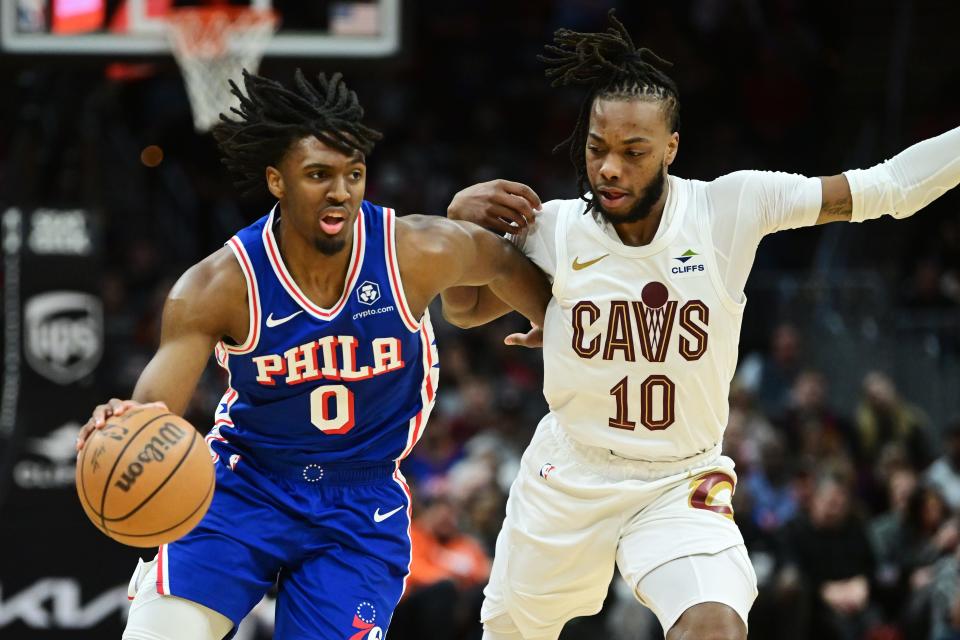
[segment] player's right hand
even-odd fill
[[[504,344],[512,346],[521,346],[529,348],[542,348],[543,342],[543,335],[542,328],[532,323],[531,328],[527,333],[516,333],[508,335],[504,340]]]
[[[468,186],[456,194],[448,207],[447,214],[450,219],[468,221],[498,233],[514,233],[532,223],[541,207],[540,197],[526,184],[499,179]]]
[[[122,400],[113,397],[107,403],[96,406],[88,421],[83,426],[77,436],[76,443],[76,449],[79,453],[94,430],[102,429],[110,417],[119,416],[131,409],[145,407],[156,407],[165,410],[169,410],[164,402],[160,401],[146,403],[142,403],[131,400]]]

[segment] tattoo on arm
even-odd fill
[[[824,179],[824,197],[819,215],[816,224],[823,224],[840,221],[851,221],[853,205],[851,192],[844,176],[839,176]],[[837,184],[836,179],[842,180],[842,184]],[[828,185],[828,180],[834,183]]]

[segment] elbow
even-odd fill
[[[478,326],[480,323],[475,319],[471,313],[460,311],[452,311],[444,304],[442,311],[443,318],[450,324],[461,329],[469,329]]]

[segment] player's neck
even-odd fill
[[[660,197],[654,204],[648,216],[641,220],[624,223],[611,223],[623,244],[636,247],[650,244],[656,235],[660,225],[670,189],[670,184],[668,180]]]
[[[323,308],[328,308],[334,305],[342,295],[353,246],[353,229],[351,225],[343,248],[335,254],[329,255],[320,252],[312,243],[297,232],[281,218],[275,233],[283,262],[300,289],[311,301]]]

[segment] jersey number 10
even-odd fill
[[[669,427],[675,420],[675,385],[670,379],[662,375],[649,375],[640,386],[640,408],[639,417],[641,424],[649,430],[663,430]],[[628,377],[623,377],[610,391],[610,395],[614,396],[616,403],[616,415],[608,420],[609,427],[633,431],[636,427],[636,422],[630,420],[628,384]]]

